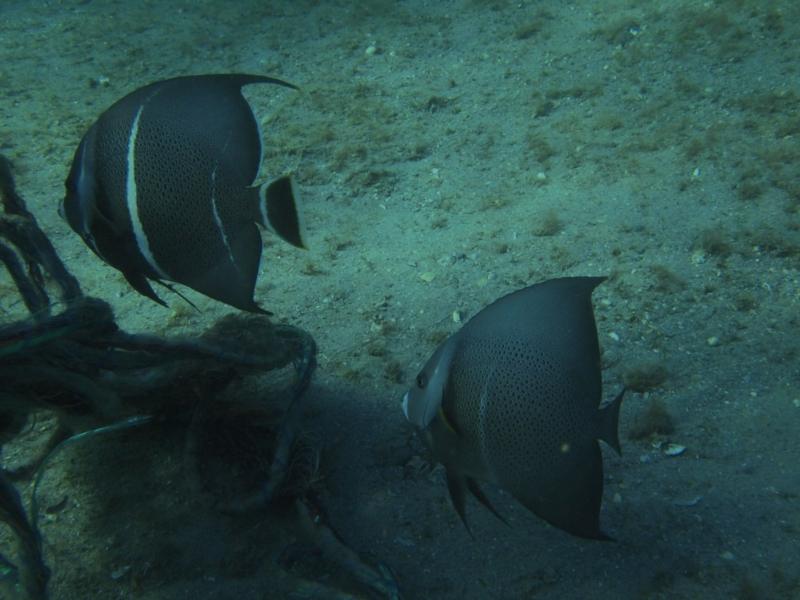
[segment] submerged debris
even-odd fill
[[[673,420],[664,403],[660,400],[656,398],[649,403],[646,409],[634,418],[634,422],[630,429],[628,434],[631,440],[639,440],[650,438],[657,435],[668,435],[674,432],[675,428]]]
[[[631,366],[626,369],[623,374],[623,380],[626,387],[632,391],[642,393],[651,390],[660,386],[666,381],[668,374],[666,367],[658,362],[653,361],[637,363]]]
[[[306,507],[319,477],[319,449],[299,435],[301,431],[302,400],[316,366],[316,343],[308,333],[291,325],[273,324],[265,315],[226,316],[198,338],[170,338],[125,332],[117,326],[112,308],[102,300],[84,296],[76,279],[69,273],[14,187],[9,161],[0,155],[0,259],[14,282],[28,315],[15,321],[0,323],[0,441],[14,437],[32,413],[46,409],[57,415],[58,426],[44,452],[34,463],[13,473],[0,469],[0,520],[8,524],[20,543],[15,562],[0,554],[0,595],[21,593],[34,600],[46,599],[49,571],[43,562],[37,520],[36,491],[44,468],[55,453],[71,444],[86,443],[94,437],[144,425],[151,427],[167,422],[186,427],[186,469],[194,491],[213,494],[217,509],[232,512],[267,510],[278,496],[294,502],[298,529],[328,560],[345,561],[359,583],[386,598],[399,598],[393,579],[364,565],[318,518],[310,535]],[[257,399],[219,401],[220,393],[248,374],[271,374],[266,400],[261,386]],[[238,445],[225,468],[214,470],[198,467],[204,451],[220,449],[219,439],[236,440]],[[11,481],[35,474],[30,519]],[[270,399],[289,399],[289,405],[281,410]],[[55,286],[58,300],[50,300]]]
[[[2,578],[8,587],[12,588],[14,592],[22,591],[32,600],[46,599],[46,588],[50,573],[42,558],[41,540],[38,530],[28,519],[18,493],[0,470],[0,519],[9,525],[17,537],[19,548],[18,553],[20,566],[18,567],[9,561],[0,553],[0,558],[5,572]]]

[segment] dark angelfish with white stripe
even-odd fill
[[[104,112],[86,133],[76,152],[66,184],[67,191],[60,213],[100,258],[120,271],[135,290],[163,305],[148,281],[181,283],[209,297],[246,311],[264,312],[253,299],[263,246],[257,224],[267,228],[294,246],[305,247],[294,184],[288,175],[259,186],[253,186],[262,162],[261,134],[252,110],[240,91],[244,84],[269,83],[296,89],[292,84],[270,77],[240,74],[223,74],[180,77],[150,84],[127,95]]]
[[[416,384],[403,398],[403,411],[410,422],[417,426],[438,461],[445,466],[449,492],[455,508],[466,525],[465,503],[468,490],[491,511],[497,514],[478,484],[478,480],[488,481],[507,490],[528,509],[555,526],[577,536],[593,539],[608,539],[598,526],[603,489],[603,464],[598,439],[602,439],[619,453],[617,428],[622,392],[606,407],[600,408],[602,389],[599,346],[591,301],[592,290],[604,279],[587,277],[553,279],[506,295],[476,314],[462,329],[443,342],[417,376]]]

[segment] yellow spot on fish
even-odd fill
[[[451,424],[447,418],[444,412],[442,407],[440,405],[438,413],[442,421],[450,431],[454,433],[454,434],[457,433],[455,429]]]

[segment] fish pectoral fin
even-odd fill
[[[261,214],[259,219],[262,225],[268,228],[281,238],[294,246],[305,249],[306,247],[304,239],[302,222],[297,197],[296,189],[291,176],[287,175],[261,186],[258,193]]]
[[[442,422],[448,431],[455,435],[459,435],[459,433],[451,419],[449,418],[447,413],[441,405],[439,408],[438,414]]]
[[[468,477],[466,479],[466,483],[469,490],[477,500],[498,518],[503,523],[508,526],[508,523],[493,506],[486,495],[483,492],[476,480]]]
[[[96,204],[94,204],[91,209],[91,213],[94,218],[99,220],[104,225],[113,231],[116,236],[119,232],[118,229],[115,225],[113,220],[106,212],[102,210],[100,206]]]
[[[111,232],[111,236],[116,239],[125,237],[125,229],[112,217],[114,216],[105,210],[108,208],[95,203],[92,207],[91,212],[92,216],[92,220],[95,224],[99,222]]]
[[[465,508],[467,495],[466,492],[467,486],[465,483],[464,477],[459,474],[455,474],[451,469],[446,469],[446,475],[448,490],[452,504],[458,514],[471,537],[474,539],[474,536],[470,528],[466,518]]]

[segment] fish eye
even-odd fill
[[[426,387],[427,383],[427,379],[424,373],[421,373],[417,375],[416,382],[417,387],[421,389]]]

